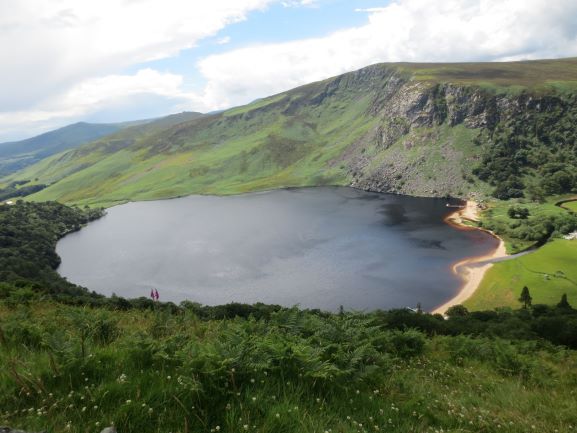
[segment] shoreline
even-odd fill
[[[447,216],[444,221],[448,224],[460,230],[481,230],[486,232],[498,240],[499,243],[496,249],[492,252],[482,256],[472,257],[466,258],[452,265],[451,272],[463,280],[463,284],[457,294],[448,301],[432,310],[430,314],[444,314],[450,307],[461,304],[471,297],[478,288],[485,274],[493,265],[493,263],[482,263],[490,260],[507,257],[504,241],[489,230],[466,225],[464,221],[478,222],[478,208],[476,202],[468,200],[464,207]]]

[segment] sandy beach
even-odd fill
[[[434,313],[444,314],[449,307],[456,305],[461,304],[471,297],[478,287],[481,282],[486,271],[492,267],[493,263],[482,263],[490,260],[504,257],[507,255],[504,242],[499,238],[490,232],[488,232],[499,240],[499,244],[495,251],[484,256],[467,258],[454,264],[451,269],[453,273],[463,279],[463,285],[458,294],[447,302],[436,308],[431,312]],[[473,201],[467,201],[465,206],[447,217],[445,221],[459,229],[464,230],[477,230],[479,229],[465,225],[463,221],[478,221],[478,204]]]

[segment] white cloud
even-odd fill
[[[225,36],[225,37],[220,38],[216,40],[216,44],[219,45],[225,45],[229,43],[230,43],[231,39],[229,36]]]
[[[64,119],[78,118],[107,109],[113,109],[118,106],[137,105],[144,98],[153,96],[156,103],[162,103],[161,99],[167,99],[173,101],[173,105],[190,101],[191,96],[183,93],[181,87],[183,80],[182,76],[169,73],[163,73],[150,69],[143,69],[132,75],[112,75],[86,80],[82,82],[60,95],[53,97],[50,101],[32,109],[8,112],[0,112],[0,134],[9,135],[16,125],[28,125],[28,128],[37,129],[48,128]]]
[[[367,14],[367,24],[336,32],[323,37],[280,43],[255,45],[203,58],[196,67],[207,82],[203,89],[195,93],[183,90],[187,78],[164,71],[145,69],[133,74],[121,73],[127,68],[149,60],[174,56],[182,49],[194,47],[201,39],[214,36],[229,24],[244,20],[250,11],[263,9],[273,2],[289,7],[319,6],[319,0],[214,0],[208,1],[166,0],[6,0],[0,2],[0,48],[4,59],[0,71],[0,137],[32,135],[44,129],[82,118],[95,118],[94,114],[108,110],[117,114],[114,107],[136,105],[144,100],[159,107],[207,111],[238,105],[303,84],[379,62],[392,61],[457,61],[504,60],[577,56],[577,2],[569,0],[395,0],[385,7],[357,10]],[[225,36],[216,40],[217,45],[228,43],[230,39]]]
[[[229,24],[244,20],[250,11],[263,9],[274,0],[216,0],[206,1],[172,0],[5,0],[0,2],[0,51],[3,59],[0,74],[2,89],[0,93],[0,112],[11,118],[24,111],[30,111],[36,115],[43,111],[47,117],[54,98],[60,98],[86,81],[117,73],[130,66],[151,60],[173,56],[183,49],[193,47],[201,39],[214,35]],[[75,102],[70,95],[69,103]],[[7,126],[0,123],[0,128]]]
[[[286,0],[281,2],[282,6],[286,8],[303,7],[316,7],[318,2],[318,0]]]
[[[412,61],[483,61],[561,57],[577,55],[577,2],[572,0],[430,0],[398,0],[385,7],[366,10],[369,19],[366,25],[337,32],[324,37],[277,44],[269,44],[239,49],[203,59],[197,66],[208,81],[201,98],[203,110],[218,109],[240,104],[303,84],[379,62]]]

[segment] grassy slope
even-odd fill
[[[349,183],[345,163],[350,145],[362,140],[382,120],[370,112],[373,99],[386,80],[381,70],[392,69],[426,83],[449,82],[488,87],[493,91],[504,92],[517,91],[520,87],[570,89],[577,87],[577,58],[564,60],[512,63],[468,64],[385,64],[364,71],[381,73],[380,79],[362,78],[355,82],[353,78],[363,74],[349,74],[302,87],[195,121],[191,121],[169,128],[159,128],[123,147],[92,145],[76,151],[58,155],[18,174],[17,179],[37,179],[43,183],[57,183],[34,196],[35,200],[57,199],[67,203],[110,205],[131,200],[152,199],[198,193],[228,194],[281,187]],[[464,129],[454,131],[442,126],[428,131],[416,131],[387,150],[377,149],[369,142],[363,144],[368,155],[372,153],[376,170],[378,162],[396,165],[399,171],[412,171],[406,178],[409,183],[424,183],[421,190],[425,195],[435,188],[435,177],[447,174],[459,179],[470,170],[477,151],[471,142],[472,132]],[[430,182],[419,177],[415,168],[420,163],[428,174]],[[464,193],[484,187],[478,181],[476,185],[464,185]],[[427,137],[441,137],[430,149]]]
[[[375,120],[364,116],[371,101],[369,95],[360,95],[344,89],[335,97],[326,99],[321,106],[303,106],[296,117],[285,114],[292,104],[300,104],[302,99],[312,97],[293,92],[290,96],[280,96],[258,101],[254,105],[175,126],[169,129],[138,138],[131,147],[119,150],[105,146],[91,145],[73,152],[59,155],[19,174],[18,178],[38,178],[40,182],[58,182],[31,198],[38,200],[57,199],[69,203],[112,205],[119,202],[177,196],[194,193],[234,194],[247,191],[280,187],[347,183],[342,169],[332,163],[347,145],[363,136],[374,125]],[[303,92],[314,93],[318,88],[310,85]]]
[[[577,212],[577,201],[571,201],[573,202],[568,202],[563,204],[563,208],[564,207],[568,209],[574,211],[572,212]]]
[[[513,200],[504,201],[494,200],[488,203],[489,208],[483,212],[483,219],[490,219],[494,221],[499,225],[506,226],[516,222],[508,216],[507,212],[509,208],[517,204],[522,207],[528,209],[530,214],[527,220],[540,220],[549,216],[564,214],[567,210],[554,204],[558,201],[558,197],[550,197],[543,203],[538,203],[525,200]],[[508,254],[515,254],[525,250],[533,245],[534,241],[527,241],[522,239],[509,237],[505,235],[502,235]]]
[[[232,432],[249,431],[262,433],[365,432],[499,432],[524,433],[529,431],[569,433],[577,423],[577,402],[574,395],[577,359],[575,353],[538,344],[451,337],[424,338],[414,331],[392,332],[370,325],[363,316],[321,317],[296,313],[279,313],[266,322],[249,319],[199,321],[193,314],[172,316],[157,312],[113,312],[60,306],[44,303],[16,308],[0,305],[0,324],[3,330],[0,378],[0,423],[33,431],[70,432],[98,431],[114,422],[120,432]]]
[[[534,303],[554,305],[560,301],[562,294],[566,293],[571,302],[577,303],[577,241],[572,241],[557,239],[545,245],[536,251],[512,260],[496,263],[486,274],[477,291],[464,305],[475,310],[480,310],[502,306],[520,307],[518,299],[524,286],[528,287]]]
[[[28,139],[16,142],[4,143],[0,143],[0,176],[5,176],[11,173],[22,169],[54,154],[79,146],[115,132],[128,126],[134,122],[126,124],[93,124],[80,122]]]
[[[502,92],[517,92],[528,87],[541,89],[546,91],[552,86],[559,90],[575,89],[577,85],[577,58],[557,59],[534,61],[508,62],[432,64],[420,63],[400,64],[403,68],[412,73],[420,80],[451,82],[460,84],[479,85]]]

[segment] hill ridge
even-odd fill
[[[33,196],[34,200],[55,199],[68,203],[109,205],[126,201],[172,197],[194,193],[227,194],[280,187],[322,185],[352,185],[363,189],[427,196],[483,196],[491,193],[493,180],[473,173],[493,146],[495,137],[521,119],[547,118],[549,124],[572,120],[577,77],[577,58],[504,63],[398,64],[377,64],[257,100],[250,104],[157,128],[152,127],[143,135],[121,144],[96,142],[48,159],[10,179],[37,179],[51,186]]]

